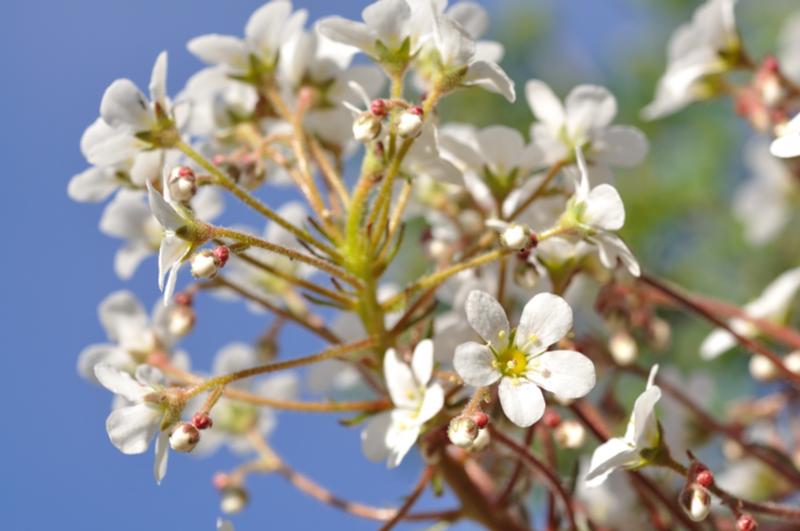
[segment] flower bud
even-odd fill
[[[697,483],[703,487],[707,488],[711,486],[714,480],[712,472],[708,469],[704,469],[699,472],[696,477]]]
[[[500,236],[501,242],[505,247],[516,250],[520,250],[526,248],[530,242],[529,231],[523,225],[515,224],[510,224],[501,232]]]
[[[185,203],[189,201],[193,198],[197,191],[196,177],[193,170],[187,166],[179,166],[171,169],[168,179],[169,192],[172,198],[180,202]]]
[[[421,130],[423,123],[423,111],[421,107],[415,106],[416,107],[411,107],[403,111],[398,118],[397,130],[399,135],[404,138],[412,138],[418,136]]]
[[[480,429],[474,440],[472,442],[467,448],[468,451],[473,452],[477,452],[481,451],[487,447],[491,441],[491,437],[488,429]]]
[[[708,516],[711,506],[711,497],[708,490],[696,483],[692,482],[687,485],[681,492],[679,496],[679,503],[688,516],[694,521],[702,521]]]
[[[247,492],[244,488],[236,486],[230,486],[223,489],[221,497],[220,508],[223,513],[230,514],[235,514],[241,512],[246,506],[248,502],[248,496]]]
[[[370,112],[375,116],[381,118],[385,117],[387,112],[387,108],[386,101],[382,99],[374,99],[370,104]]]
[[[653,347],[658,350],[663,350],[669,347],[671,340],[671,325],[665,320],[658,317],[653,317],[651,320],[649,330]]]
[[[474,414],[473,419],[477,427],[482,431],[488,424],[490,419],[488,415],[481,411],[479,411]]]
[[[787,369],[795,374],[800,375],[800,350],[796,350],[791,352],[784,357],[783,362]]]
[[[586,431],[583,425],[579,422],[573,419],[569,419],[561,422],[554,431],[554,435],[556,442],[564,448],[575,449],[580,447],[586,442]]]
[[[768,357],[760,354],[755,354],[750,358],[749,367],[749,371],[753,378],[759,381],[769,381],[775,379],[779,374],[777,367]]]
[[[192,423],[198,430],[202,430],[210,428],[213,426],[213,422],[211,418],[207,413],[202,412],[198,412],[193,415],[192,419]]]
[[[179,452],[191,452],[200,440],[200,434],[197,428],[193,425],[189,423],[180,423],[174,430],[170,436],[169,442],[172,449]]]
[[[478,428],[475,421],[468,417],[460,416],[452,419],[448,427],[448,437],[453,444],[462,448],[469,448],[473,443],[478,435]]]
[[[561,420],[559,413],[551,409],[547,409],[544,414],[542,418],[543,423],[548,427],[552,429],[556,428],[560,424]]]
[[[627,331],[621,330],[614,333],[609,340],[608,346],[611,354],[615,362],[621,366],[625,366],[629,365],[635,361],[638,355],[638,348],[635,340]]]
[[[366,143],[375,139],[380,135],[382,127],[381,119],[369,112],[365,112],[361,114],[354,120],[352,128],[354,138],[359,142]]]
[[[227,488],[230,482],[230,477],[227,473],[223,472],[216,472],[212,478],[212,484],[216,490],[222,491]]]
[[[182,337],[188,334],[194,327],[196,320],[196,315],[194,309],[190,306],[179,304],[175,304],[169,308],[167,319],[167,328],[170,334],[175,337]]]
[[[207,249],[195,254],[191,260],[191,273],[196,278],[211,278],[217,274],[218,270],[225,265],[229,257],[230,252],[228,247],[224,246],[220,246],[211,251]]]
[[[758,525],[756,521],[753,516],[747,513],[744,513],[739,516],[736,523],[736,527],[737,531],[754,531]]]

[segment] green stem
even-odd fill
[[[175,147],[181,151],[211,174],[217,184],[229,190],[233,195],[258,212],[282,227],[298,238],[320,249],[332,257],[337,257],[338,253],[335,249],[318,240],[305,230],[298,228],[241,187],[223,172],[185,142],[181,141]]]

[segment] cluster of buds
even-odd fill
[[[397,133],[403,138],[413,138],[419,135],[423,126],[424,112],[421,106],[410,106],[404,102],[382,99],[375,99],[369,103],[369,109],[357,114],[352,127],[354,137],[358,142],[365,143],[375,140],[379,137],[383,129],[383,121],[394,107],[402,109],[396,116]]]
[[[755,129],[766,132],[775,129],[774,133],[787,121],[792,109],[788,108],[793,91],[793,87],[782,73],[777,59],[772,55],[765,57],[757,70],[750,84],[739,92],[736,99],[736,111],[750,122]]]
[[[217,247],[212,250],[207,249],[195,254],[191,260],[191,273],[196,278],[213,278],[221,268],[225,266],[230,255],[230,249],[226,246],[222,245]]]
[[[182,203],[188,203],[194,197],[197,192],[197,179],[193,170],[187,166],[177,166],[170,171],[167,183],[169,190],[170,196],[175,200]]]
[[[199,412],[192,416],[191,422],[182,422],[177,424],[174,428],[169,439],[170,446],[174,451],[189,453],[196,447],[200,440],[200,431],[211,428],[213,424],[212,420],[208,414],[204,412]]]
[[[448,427],[448,437],[452,444],[472,452],[480,451],[487,447],[491,439],[487,428],[490,419],[486,413],[479,411],[471,415],[461,415],[452,419]]]

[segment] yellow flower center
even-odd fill
[[[512,377],[520,377],[525,375],[528,364],[526,354],[512,343],[503,350],[496,354],[493,364],[498,371],[505,376]]]

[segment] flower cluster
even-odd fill
[[[165,479],[168,449],[206,455],[223,446],[254,459],[213,477],[225,513],[241,512],[251,498],[245,482],[252,473],[277,473],[323,502],[379,520],[400,521],[428,483],[448,487],[461,504],[457,510],[431,519],[470,518],[492,529],[524,529],[522,505],[532,482],[519,479],[529,466],[564,503],[560,514],[550,502],[551,522],[590,522],[597,514],[570,499],[599,500],[614,470],[662,466],[687,474],[669,448],[669,436],[655,415],[662,393],[680,391],[637,363],[642,332],[651,344],[668,344],[670,324],[655,313],[659,304],[689,308],[719,326],[698,348],[706,361],[739,344],[755,352],[750,369],[756,379],[800,378],[800,350],[782,357],[756,341],[773,333],[800,349],[786,320],[800,283],[798,268],[782,274],[758,299],[733,312],[705,305],[647,274],[621,235],[627,214],[613,174],[616,168],[634,168],[648,156],[648,141],[637,127],[616,124],[617,101],[607,88],[588,84],[574,87],[562,102],[544,82],[533,78],[523,86],[531,117],[528,137],[505,125],[476,126],[444,121],[439,107],[455,91],[484,90],[515,101],[515,85],[501,67],[503,45],[482,39],[489,17],[476,3],[429,0],[379,0],[363,9],[361,22],[330,16],[307,26],[307,13],[285,0],[273,0],[254,11],[240,36],[208,34],[190,40],[188,50],[209,66],[192,76],[174,98],[167,96],[167,52],[157,57],[147,97],[128,79],[113,81],[102,98],[99,117],[85,132],[80,146],[91,167],[71,179],[67,193],[78,202],[107,202],[100,231],[124,241],[113,263],[119,278],[127,281],[152,253],[158,256],[152,275],[163,295],[150,318],[132,293],[119,290],[100,303],[99,316],[109,342],[89,346],[79,355],[79,373],[116,395],[106,426],[110,441],[125,454],[143,453],[155,438],[155,480]],[[758,144],[753,165],[760,175],[736,197],[736,212],[745,217],[772,200],[782,205],[747,230],[752,241],[772,238],[790,216],[791,169],[773,157],[800,157],[800,117],[787,119],[800,108],[800,93],[773,61],[754,66],[735,26],[733,0],[708,0],[670,41],[667,69],[643,115],[650,120],[727,91],[727,75],[736,69],[756,69],[753,82],[737,95],[743,115],[776,138]],[[359,428],[364,456],[393,468],[412,461],[415,447],[425,462],[419,486],[400,509],[372,508],[342,500],[293,469],[267,440],[281,411],[350,412],[341,425]],[[200,325],[194,301],[208,293],[246,306],[264,320],[264,333],[251,344],[236,341],[221,349],[208,373],[193,368],[179,341]],[[707,518],[712,494],[739,512],[731,494],[717,489],[694,458],[680,500],[693,520]],[[621,412],[612,395],[618,376],[626,372],[645,377],[646,389],[636,400],[624,437],[614,437],[598,410]],[[575,469],[590,432],[601,439],[572,492],[562,485],[556,449],[566,449]],[[314,335],[328,347],[305,357],[285,357],[283,329]],[[232,216],[245,209],[262,217],[265,229],[216,224],[225,198]],[[733,440],[742,432],[720,424],[717,429]],[[230,522],[218,520],[217,529],[233,529]]]

